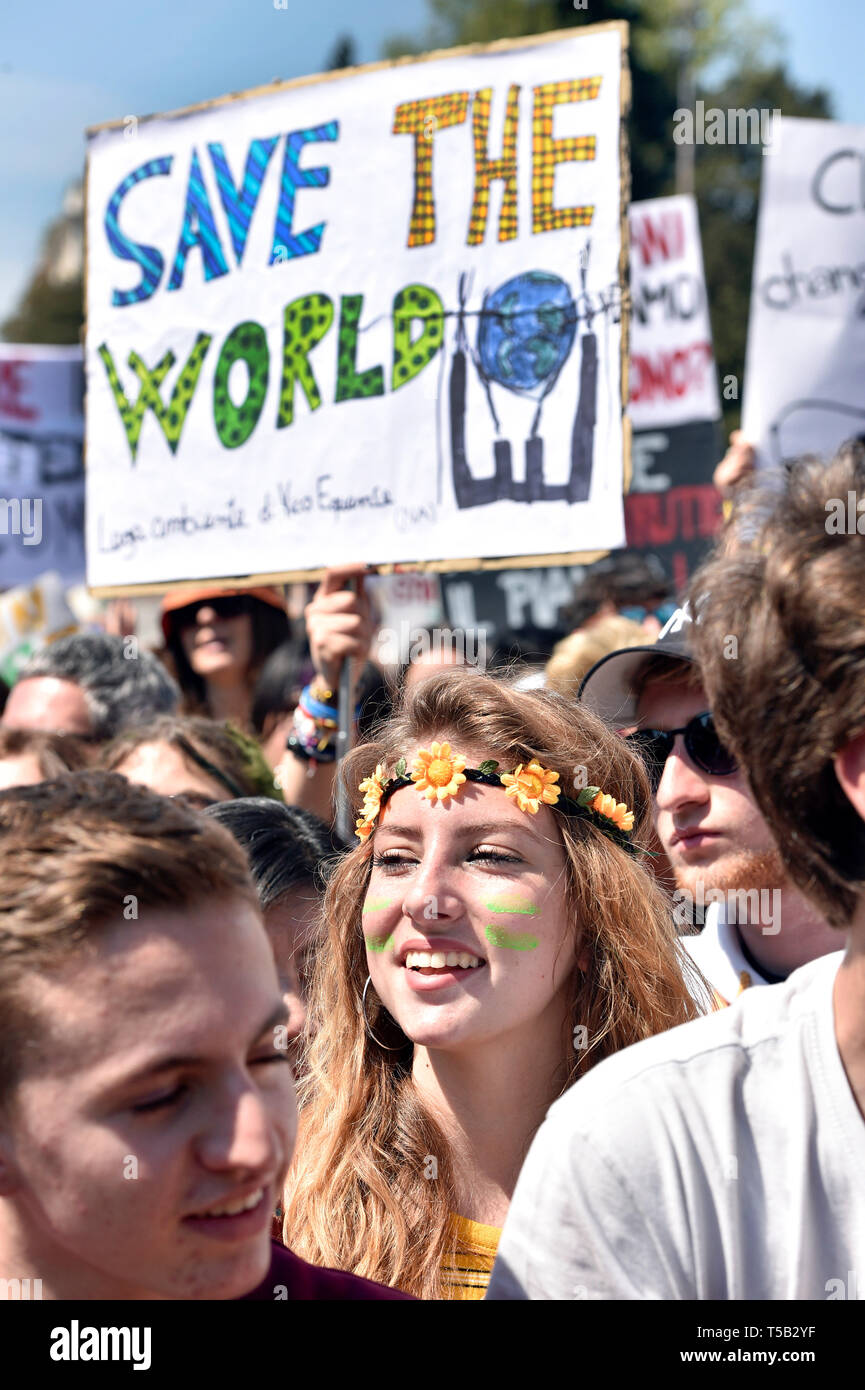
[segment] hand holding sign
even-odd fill
[[[755,459],[755,451],[741,430],[732,431],[728,451],[717,467],[713,476],[714,485],[726,500],[730,500],[741,484],[748,482],[753,474]]]
[[[344,660],[348,658],[356,661],[355,684],[361,664],[366,660],[375,630],[369,598],[364,591],[363,579],[368,567],[362,564],[352,564],[328,569],[313,598],[304,611],[312,662],[330,690],[335,692]],[[347,582],[354,579],[358,582],[356,591],[346,588]]]

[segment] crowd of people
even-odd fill
[[[827,499],[865,493],[865,445],[853,442],[832,463],[801,459],[781,490],[758,487],[739,439],[718,478],[733,502],[716,548],[678,601],[630,555],[604,562],[574,604],[573,633],[534,672],[499,655],[486,671],[446,654],[385,673],[375,663],[376,616],[361,564],[331,568],[306,606],[301,631],[277,588],[178,588],[163,600],[161,652],[140,648],[129,613],[113,631],[69,634],[34,654],[9,693],[0,722],[0,1273],[4,1287],[38,1278],[45,1299],[824,1299],[865,1254],[865,611],[861,598],[862,536],[826,530]],[[353,694],[352,746],[340,759],[337,691],[346,662]],[[351,807],[351,843],[339,832],[339,801]]]

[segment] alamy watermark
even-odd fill
[[[762,144],[764,154],[777,145],[775,121],[782,115],[779,109],[736,108],[724,109],[711,107],[707,110],[703,100],[696,100],[695,109],[679,108],[674,113],[673,141],[678,145],[707,144]]]
[[[427,628],[413,625],[404,619],[397,627],[381,627],[376,637],[377,659],[384,665],[394,665],[432,658],[439,660],[451,659],[460,664],[470,665],[482,671],[486,669],[487,658],[486,629],[469,629]]]
[[[26,498],[0,498],[0,535],[14,535],[21,536],[25,545],[39,545],[42,539],[42,500]]]
[[[739,923],[760,926],[762,935],[775,936],[781,931],[781,890],[777,888],[723,889],[705,886],[702,880],[697,880],[695,892],[685,889],[676,889],[673,894],[673,920],[679,926],[704,923],[706,907],[718,904],[727,923]]]
[[[81,1325],[77,1319],[72,1319],[69,1327],[60,1325],[52,1329],[49,1355],[53,1361],[125,1361],[133,1363],[133,1370],[148,1370],[151,1364],[151,1345],[152,1331],[150,1327],[113,1327]]]
[[[828,499],[825,504],[827,515],[825,530],[829,535],[850,534],[865,534],[865,497],[857,500],[857,492],[850,490],[847,494],[846,504],[842,498]]]
[[[27,1278],[22,1279],[16,1278],[9,1279],[5,1278],[0,1279],[0,1301],[23,1301],[42,1300],[42,1278]]]

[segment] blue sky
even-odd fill
[[[0,319],[12,309],[37,257],[42,229],[58,213],[64,187],[82,171],[84,127],[109,119],[175,108],[228,92],[322,70],[340,34],[352,34],[361,63],[379,59],[383,40],[396,32],[422,33],[427,20],[426,0],[315,0],[308,8],[298,0],[288,0],[286,9],[275,9],[274,0],[144,0],[123,5],[114,0],[40,0],[40,4],[4,4],[0,26],[0,175],[4,192],[0,222]],[[865,124],[865,89],[861,75],[865,30],[865,4],[854,0],[750,0],[755,13],[775,20],[788,37],[787,58],[792,75],[800,81],[829,88],[839,119]]]

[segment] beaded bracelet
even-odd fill
[[[329,763],[336,760],[336,747],[335,742],[326,744],[323,748],[317,748],[312,753],[293,733],[288,736],[286,743],[286,748],[297,757],[304,761],[311,763]]]
[[[338,709],[319,700],[313,695],[311,686],[307,685],[301,692],[299,706],[308,717],[318,724],[326,728],[338,728]]]

